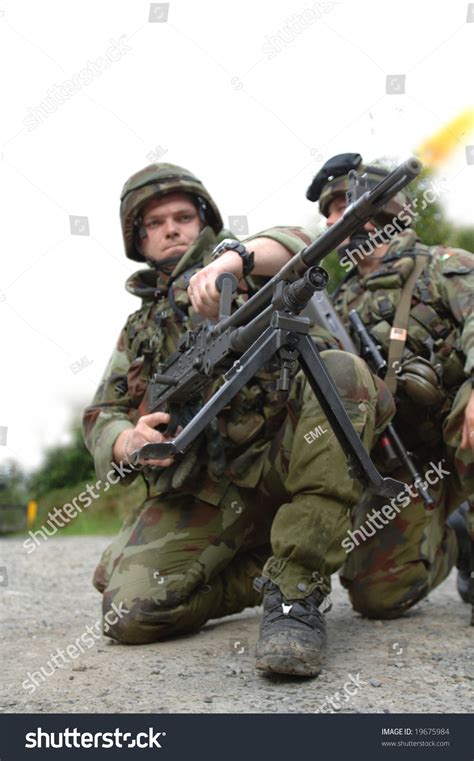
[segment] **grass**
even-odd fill
[[[137,507],[146,498],[146,490],[142,479],[138,478],[134,483],[125,487],[117,485],[112,487],[105,493],[101,493],[88,508],[84,508],[75,518],[68,518],[63,512],[65,527],[58,528],[57,535],[87,535],[116,534],[129,511]],[[52,491],[38,500],[38,512],[37,517],[33,525],[29,527],[29,531],[39,530],[48,520],[53,512],[55,507],[60,509],[85,490],[88,483],[84,482]]]

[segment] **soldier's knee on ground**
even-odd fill
[[[169,603],[157,601],[151,597],[143,599],[135,600],[131,603],[116,602],[120,596],[120,590],[114,594],[104,593],[103,608],[103,624],[104,634],[117,641],[130,644],[142,644],[154,642],[176,635],[189,633],[198,630],[212,615],[212,611],[221,591],[210,585],[204,585],[186,599],[174,605]],[[121,608],[122,616],[113,615]]]
[[[170,637],[194,632],[200,629],[208,620],[239,612],[245,608],[259,604],[261,595],[253,589],[253,579],[262,573],[262,562],[251,554],[243,554],[233,559],[227,568],[206,583],[199,584],[191,593],[186,588],[186,578],[184,574],[181,586],[175,582],[166,589],[166,580],[156,576],[151,584],[145,582],[140,591],[133,584],[133,592],[127,586],[105,590],[103,598],[103,624],[104,634],[119,642],[130,644],[143,644],[159,641]]]
[[[369,529],[368,523],[364,526],[363,516],[367,513],[354,513],[350,538],[357,546],[350,551],[340,572],[341,585],[349,591],[349,596],[354,609],[366,617],[385,619],[398,617],[421,600],[446,579],[457,560],[458,548],[454,531],[445,524],[447,491],[441,487],[437,492],[431,491],[437,502],[433,511],[426,511],[420,497],[410,501],[393,521],[379,528],[371,527],[372,535],[360,544],[362,537]],[[407,484],[410,475],[401,470],[395,472],[394,476]]]
[[[341,584],[348,590],[350,600],[354,610],[367,618],[376,619],[393,619],[401,616],[406,611],[426,596],[430,590],[429,571],[423,562],[419,561],[399,570],[397,574],[390,577],[384,575],[377,579],[365,578],[349,581],[341,576]]]

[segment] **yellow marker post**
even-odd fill
[[[35,521],[37,516],[38,503],[34,500],[30,500],[27,504],[27,527],[31,526]]]

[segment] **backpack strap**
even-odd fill
[[[412,298],[417,281],[421,274],[430,256],[428,248],[424,246],[418,247],[425,250],[417,250],[414,268],[405,283],[401,294],[400,301],[396,310],[390,334],[390,340],[388,354],[388,369],[384,381],[393,395],[395,394],[397,386],[397,370],[400,366],[407,338],[407,330],[410,313]]]

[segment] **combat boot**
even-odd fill
[[[263,607],[263,616],[256,651],[256,668],[263,671],[307,677],[317,676],[320,672],[326,647],[326,624],[324,616],[319,609],[325,597],[316,590],[303,599],[286,600],[277,585],[268,579],[260,578],[255,580],[255,587],[264,590]]]
[[[467,517],[469,509],[469,502],[464,502],[450,516],[447,523],[455,532],[458,545],[458,557],[456,565],[458,570],[457,583],[457,589],[462,600],[468,604],[470,601],[470,571],[471,549],[471,541],[468,529],[467,521]]]

